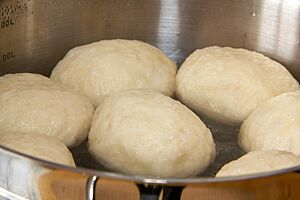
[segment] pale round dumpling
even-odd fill
[[[292,167],[300,165],[300,157],[290,152],[274,150],[269,150],[265,151],[256,151],[250,152],[236,160],[230,162],[222,167],[220,171],[217,173],[216,177],[235,176],[244,175],[248,175],[257,173],[268,172],[281,169]]]
[[[98,107],[105,97],[123,90],[142,88],[155,90],[168,96],[172,96],[174,91],[176,71],[176,65],[164,54],[157,48],[141,41],[116,39],[114,40],[104,40],[75,48],[69,51],[65,57],[59,62],[52,72],[51,78],[59,81],[88,96],[94,105]]]
[[[94,109],[93,106],[87,97],[83,96],[48,78],[38,74],[22,73],[17,74],[10,74],[0,77],[0,134],[7,132],[14,132],[26,134],[33,133],[43,134],[56,137],[61,141],[68,146],[75,146],[81,143],[87,136],[90,126]]]
[[[299,89],[299,84],[284,66],[256,52],[243,49],[236,49],[228,47],[223,48],[214,46],[198,50],[191,54],[182,65],[177,73],[176,82],[176,97],[187,106],[200,114],[203,114],[211,118],[223,123],[236,126],[241,124],[256,107],[268,99],[286,92],[294,91]]]
[[[288,151],[300,155],[300,91],[282,94],[269,100],[260,106],[250,114],[246,121],[242,124],[238,138],[240,147],[248,152],[251,151],[261,150],[276,149]]]
[[[18,133],[9,133],[5,132],[0,135],[0,145],[15,151],[41,159],[61,164],[71,166],[75,166],[75,164],[71,153],[68,149],[65,144],[58,140],[52,137],[40,134],[34,134],[30,133],[26,134]]]
[[[106,98],[102,104],[96,110],[93,121],[88,140],[88,146],[91,153],[97,160],[106,166],[117,171],[134,175],[145,175],[161,177],[183,177],[196,175],[201,172],[214,160],[216,152],[214,143],[211,132],[195,114],[179,102],[163,95],[157,92],[146,90],[131,90],[124,91]]]

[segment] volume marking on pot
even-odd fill
[[[23,2],[19,1],[7,1],[7,2],[0,5],[0,29],[4,29],[10,27],[14,25],[23,17],[27,15],[28,11],[28,2],[26,1]]]
[[[6,28],[15,24],[12,20],[13,19],[6,19],[2,21],[1,22],[1,28]]]
[[[4,62],[14,59],[16,57],[14,51],[9,51],[7,52],[3,54],[2,54],[1,58],[2,57],[1,61]]]

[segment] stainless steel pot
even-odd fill
[[[213,45],[239,47],[258,51],[284,64],[299,81],[300,79],[300,0],[163,0],[155,0],[151,1],[141,0],[6,0],[0,0],[0,74],[19,72],[33,72],[49,75],[52,69],[70,48],[83,44],[103,39],[121,38],[142,40],[150,43],[160,48],[179,65],[187,55],[195,49]],[[214,134],[218,147],[218,156],[216,162],[208,171],[200,176],[184,179],[159,179],[149,177],[129,176],[109,171],[92,163],[85,151],[84,144],[73,151],[79,165],[84,167],[71,168],[51,163],[17,153],[0,146],[0,199],[41,199],[45,200],[66,199],[158,199],[159,194],[165,199],[191,199],[300,199],[300,192],[298,188],[300,184],[300,166],[292,168],[254,175],[229,178],[213,178],[212,174],[223,164],[243,154],[236,145],[234,131],[225,126],[214,130]],[[218,132],[231,132],[226,134],[218,134]],[[215,127],[212,123],[208,122],[210,126]],[[94,169],[84,168],[90,166]]]

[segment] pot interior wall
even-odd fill
[[[13,0],[1,0],[0,6],[0,75],[12,72],[36,72],[49,75],[52,69],[70,48],[80,45],[103,39],[121,38],[142,40],[150,43],[160,48],[175,61],[180,64],[189,53],[198,48],[212,45],[240,47],[258,51],[286,65],[296,78],[300,79],[300,52],[299,45],[300,1],[292,0],[241,0],[237,1],[227,0],[186,0],[182,1],[176,0],[150,1],[140,0]]]

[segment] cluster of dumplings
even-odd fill
[[[162,177],[190,177],[203,172],[216,158],[216,147],[211,132],[196,114],[202,115],[230,126],[241,126],[238,141],[241,148],[248,153],[240,158],[225,165],[216,176],[231,176],[262,172],[300,165],[300,95],[299,84],[284,66],[258,53],[242,49],[209,47],[195,51],[186,59],[178,71],[175,64],[157,48],[139,40],[105,40],[71,49],[53,70],[50,78],[37,74],[24,73],[3,75],[0,79],[0,144],[16,151],[50,161],[71,166],[76,166],[68,148],[75,147],[88,138],[88,150],[97,161],[109,168],[126,174]]]

